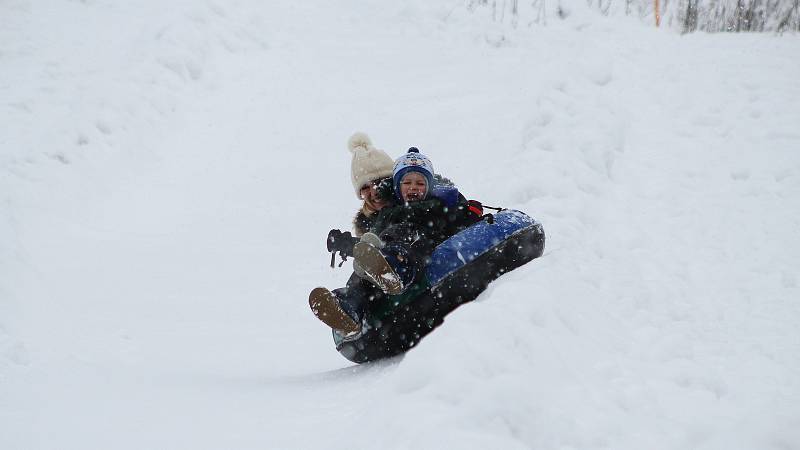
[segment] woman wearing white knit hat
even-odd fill
[[[364,202],[353,220],[355,235],[335,229],[330,231],[327,240],[328,251],[332,252],[332,265],[335,253],[339,252],[343,259],[352,255],[354,246],[362,235],[369,232],[379,211],[393,202],[392,180],[394,160],[382,150],[375,148],[369,136],[361,132],[357,132],[348,139],[348,148],[352,154],[351,171],[351,180],[356,196]],[[357,335],[361,329],[361,317],[364,306],[363,302],[368,298],[379,299],[384,295],[380,290],[354,273],[348,281],[346,287],[331,291],[322,287],[312,290],[309,296],[309,304],[314,314],[321,320],[337,332],[351,337]]]
[[[368,231],[377,212],[379,211],[391,201],[391,197],[380,191],[379,187],[382,180],[390,183],[393,172],[394,160],[383,151],[374,147],[368,135],[359,131],[351,136],[348,142],[348,148],[352,154],[351,171],[351,180],[357,197],[363,200],[362,206],[354,218],[354,229],[357,237]]]

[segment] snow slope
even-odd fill
[[[471,13],[458,1],[351,2],[239,1],[48,2],[4,1],[0,34],[0,337],[0,449],[315,448],[758,449],[800,448],[800,313],[798,285],[800,212],[799,43],[796,36],[671,34],[620,19],[597,18],[588,11],[538,27],[513,29]],[[495,282],[477,302],[463,307],[402,360],[354,367],[334,351],[328,330],[307,311],[306,294],[318,284],[336,288],[350,273],[329,270],[322,240],[330,227],[346,228],[357,205],[348,178],[347,136],[362,129],[393,156],[416,145],[471,198],[527,211],[543,223],[548,236],[545,256]]]

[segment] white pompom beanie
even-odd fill
[[[357,197],[360,198],[360,188],[372,181],[393,176],[393,171],[394,161],[382,150],[375,148],[367,134],[361,132],[357,132],[349,138],[348,145],[349,150],[353,154],[351,166],[351,180]]]

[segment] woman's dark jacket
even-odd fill
[[[372,214],[371,216],[367,216],[364,212],[363,209],[359,209],[356,215],[353,220],[353,225],[355,233],[355,236],[359,237],[366,233],[370,231],[378,214],[377,212]]]
[[[379,235],[382,240],[387,243],[394,242],[405,244],[415,255],[418,261],[424,265],[435,247],[450,237],[479,220],[478,216],[470,211],[466,200],[455,188],[449,187],[449,192],[439,196],[436,190],[425,200],[385,208],[380,211],[372,224],[370,231]]]

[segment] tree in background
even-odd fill
[[[714,32],[800,32],[800,0],[660,0],[659,13],[663,25],[679,29],[683,34],[697,31]],[[509,24],[515,28],[520,23],[530,26],[534,24],[546,24],[548,14],[563,19],[568,17],[572,8],[580,5],[580,1],[585,2],[586,7],[596,10],[605,15],[634,15],[650,23],[654,23],[656,2],[652,0],[579,0],[577,5],[566,0],[551,0],[548,4],[543,0],[522,3],[517,0],[465,0],[467,9],[475,13],[482,13],[490,16],[493,21]]]

